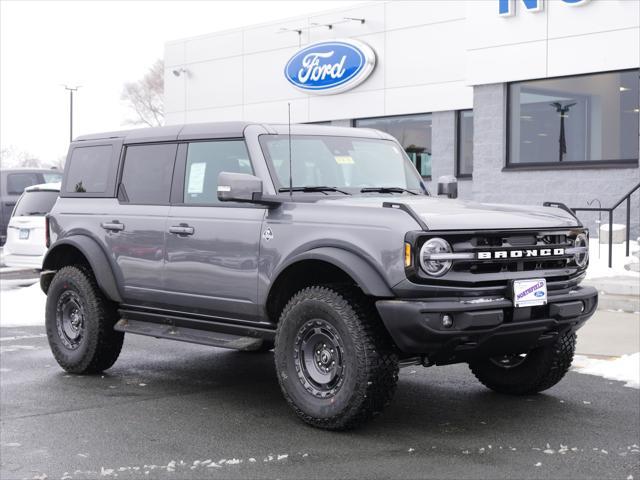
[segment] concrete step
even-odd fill
[[[599,293],[599,302],[598,309],[603,310],[619,311],[631,313],[640,312],[640,277],[628,276],[617,276],[615,277],[605,277],[585,280],[583,285],[589,285],[598,289]]]
[[[614,277],[591,278],[584,281],[584,284],[593,286],[600,291],[608,294],[617,295],[640,296],[640,277],[630,276],[616,276]]]
[[[619,312],[634,313],[638,314],[640,311],[640,297],[633,295],[617,295],[599,292],[598,305],[598,309],[603,310]]]
[[[602,310],[598,310],[577,333],[577,346],[576,353],[591,356],[617,356],[636,353],[640,350],[640,323],[638,315],[627,313],[613,312]]]

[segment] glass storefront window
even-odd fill
[[[473,110],[463,110],[458,112],[457,131],[457,159],[456,176],[460,178],[471,178],[473,170]]]
[[[397,116],[363,119],[358,119],[354,122],[356,127],[377,129],[385,132],[395,137],[404,149],[409,157],[423,177],[427,178],[431,178],[432,133],[432,118],[431,114],[418,114],[416,115]]]
[[[625,71],[514,83],[509,86],[510,123],[509,128],[509,166],[533,165],[552,166],[598,162],[606,163],[617,162],[638,162],[638,147],[640,79],[638,70]]]

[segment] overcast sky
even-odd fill
[[[0,143],[3,148],[13,147],[17,150],[30,152],[46,162],[55,160],[67,152],[69,132],[69,97],[61,84],[82,85],[75,99],[74,136],[86,133],[127,128],[124,123],[130,116],[120,99],[123,82],[139,79],[157,58],[162,58],[164,45],[166,41],[320,11],[358,2],[352,1],[116,1],[40,1],[0,0]]]

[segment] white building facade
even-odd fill
[[[459,177],[460,197],[482,201],[534,204],[549,200],[580,207],[596,197],[604,207],[612,204],[640,181],[638,162],[640,146],[640,0],[433,0],[380,2],[170,42],[165,47],[165,107],[167,124],[237,120],[286,122],[290,103],[293,123],[326,122],[341,125],[377,128],[395,135],[429,183],[445,173]],[[334,94],[320,94],[298,90],[285,76],[285,65],[296,53],[312,43],[346,38],[363,42],[375,52],[375,66],[368,77],[353,88]]]

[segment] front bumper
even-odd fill
[[[575,287],[563,293],[548,292],[548,304],[534,307],[514,308],[512,300],[504,298],[450,298],[399,300],[381,300],[376,302],[377,309],[388,331],[400,350],[407,355],[426,355],[431,363],[442,364],[465,362],[475,358],[525,352],[539,346],[553,343],[560,333],[568,329],[577,330],[594,312],[597,306],[597,290],[592,287]],[[442,317],[446,313],[454,320],[449,329],[443,326]]]

